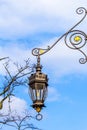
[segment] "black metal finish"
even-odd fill
[[[35,48],[32,50],[32,54],[35,56],[39,57],[39,56],[44,54],[51,50],[63,37],[64,39],[64,41],[67,47],[69,47],[71,49],[77,50],[81,53],[83,54],[84,58],[80,58],[79,61],[81,64],[85,64],[87,61],[87,54],[85,54],[85,52],[81,49],[86,45],[87,39],[87,33],[86,35],[83,31],[79,30],[76,30],[75,27],[76,27],[86,18],[87,14],[87,10],[85,8],[81,7],[77,9],[76,12],[78,15],[82,15],[83,16],[79,22],[72,27],[69,31],[64,34],[58,39],[57,40],[52,46],[48,46],[48,48],[46,49],[39,48]]]

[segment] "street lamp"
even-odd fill
[[[87,56],[83,50],[83,48],[86,44],[87,40],[87,35],[82,31],[74,29],[86,18],[87,14],[87,10],[85,8],[81,7],[76,10],[77,14],[81,15],[83,16],[79,22],[72,27],[69,31],[64,34],[59,38],[58,39],[52,46],[48,46],[47,49],[38,48],[34,48],[32,51],[32,54],[37,57],[37,64],[35,68],[36,68],[36,72],[32,74],[31,75],[29,78],[29,84],[30,96],[32,100],[33,103],[32,106],[38,113],[35,118],[39,120],[42,119],[42,115],[40,114],[40,110],[41,111],[44,106],[45,108],[44,102],[47,96],[48,80],[48,78],[46,74],[42,73],[42,67],[40,63],[40,56],[46,53],[52,49],[62,38],[64,38],[64,42],[68,48],[69,47],[71,49],[77,50],[81,53],[83,54],[84,58],[80,58],[79,61],[81,64],[85,64],[87,61]]]
[[[42,66],[40,64],[40,57],[38,54],[37,60],[37,64],[35,68],[36,68],[36,72],[32,74],[31,75],[29,78],[29,82],[30,96],[33,102],[33,103],[32,107],[38,112],[38,115],[36,117],[39,121],[42,117],[41,113],[40,115],[39,113],[44,106],[45,108],[44,102],[47,96],[48,81],[48,78],[46,74],[42,73],[41,69],[42,71]]]

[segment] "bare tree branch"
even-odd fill
[[[24,65],[20,65],[17,63],[13,63],[13,64],[15,67],[14,72],[12,72],[9,66],[10,66],[11,60],[9,60],[6,62],[5,62],[4,66],[6,73],[5,77],[4,78],[4,82],[2,88],[1,90],[0,88],[0,96],[2,97],[0,103],[0,109],[4,108],[3,107],[3,103],[8,97],[9,99],[9,105],[10,103],[10,96],[14,94],[14,91],[17,86],[25,85],[26,87],[27,81],[27,76],[33,72],[33,67],[30,67],[30,60],[28,59],[24,61]],[[34,124],[29,123],[30,118],[31,119],[36,119],[30,115],[29,112],[26,111],[23,115],[18,115],[15,111],[15,113],[14,115],[10,108],[10,104],[9,106],[9,110],[11,110],[7,113],[9,114],[0,113],[0,129],[3,129],[4,126],[14,127],[15,129],[20,130],[25,130],[30,129],[35,130],[33,129],[39,130],[41,130],[33,125]],[[8,58],[7,56],[6,58],[4,58],[0,59],[1,60]]]
[[[6,116],[3,116],[2,114],[2,118],[3,118],[1,122],[0,120],[0,124],[5,126],[5,125],[13,127],[17,129],[18,130],[23,130],[30,129],[35,130],[33,129],[42,130],[38,128],[33,125],[34,124],[29,123],[30,118],[31,119],[35,119],[35,118],[25,112],[25,114],[23,115],[16,115],[18,114],[12,115],[12,113],[11,113]],[[3,127],[4,126],[0,127],[3,128]]]
[[[13,65],[14,65],[16,70],[14,70],[16,71],[12,73],[10,69],[9,65],[11,61],[12,60],[8,60],[4,65],[4,67],[6,71],[7,75],[5,77],[5,82],[4,80],[5,83],[3,87],[1,88],[3,88],[1,92],[0,90],[0,96],[3,96],[3,98],[0,103],[0,109],[2,109],[3,103],[7,98],[8,97],[13,94],[14,90],[16,86],[25,85],[26,85],[27,81],[28,80],[25,80],[27,75],[31,74],[32,70],[33,71],[32,67],[30,67],[30,60],[28,59],[24,61],[24,65],[20,65],[17,63],[13,63]]]
[[[10,57],[3,57],[5,58],[0,58],[0,62],[2,60],[4,60]]]

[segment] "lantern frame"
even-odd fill
[[[45,108],[44,102],[47,96],[48,88],[48,79],[47,75],[41,72],[42,66],[41,67],[40,62],[37,62],[37,66],[34,68],[36,68],[36,72],[29,77],[29,84],[30,96],[32,100],[33,104],[31,106],[39,113],[44,106]],[[40,58],[39,56],[38,58]],[[38,61],[40,61],[39,59]]]

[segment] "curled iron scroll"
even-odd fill
[[[32,54],[35,56],[42,55],[48,51],[49,49],[50,48],[46,49],[39,48],[35,48],[32,50]]]
[[[81,64],[85,64],[87,61],[87,54],[86,56],[85,52],[83,52],[82,48],[86,45],[87,41],[87,36],[83,31],[77,30],[73,30],[76,26],[80,24],[85,18],[87,14],[87,10],[85,8],[81,7],[77,9],[76,12],[79,16],[80,15],[84,14],[81,20],[75,25],[73,29],[71,29],[67,34],[66,32],[65,39],[65,43],[67,46],[68,47],[71,49],[77,50],[81,52],[84,56],[84,58],[80,58],[79,61]]]
[[[82,64],[86,63],[87,61],[87,54],[86,56],[85,52],[83,52],[82,48],[86,45],[87,39],[87,35],[82,31],[78,30],[74,30],[85,18],[87,15],[87,10],[83,7],[79,7],[76,11],[76,12],[78,15],[82,15],[82,17],[80,21],[78,22],[68,31],[56,40],[56,42],[54,42],[52,46],[51,46],[46,49],[39,48],[35,48],[32,50],[32,54],[35,56],[39,56],[42,55],[50,50],[63,38],[64,38],[64,41],[68,48],[69,47],[71,49],[77,50],[83,54],[84,56],[84,58],[80,58],[79,62]]]
[[[70,48],[71,49],[77,50],[81,52],[84,56],[84,58],[80,58],[79,62],[82,64],[83,64],[87,62],[87,57],[85,53],[84,53],[82,49],[86,44],[87,40],[86,39],[87,36],[86,35],[83,31],[77,30],[72,30],[72,31],[68,33],[65,37],[65,42],[66,46]]]
[[[79,7],[78,9],[77,7],[76,13],[80,15],[84,13],[85,13],[86,15],[87,11],[84,7]]]

